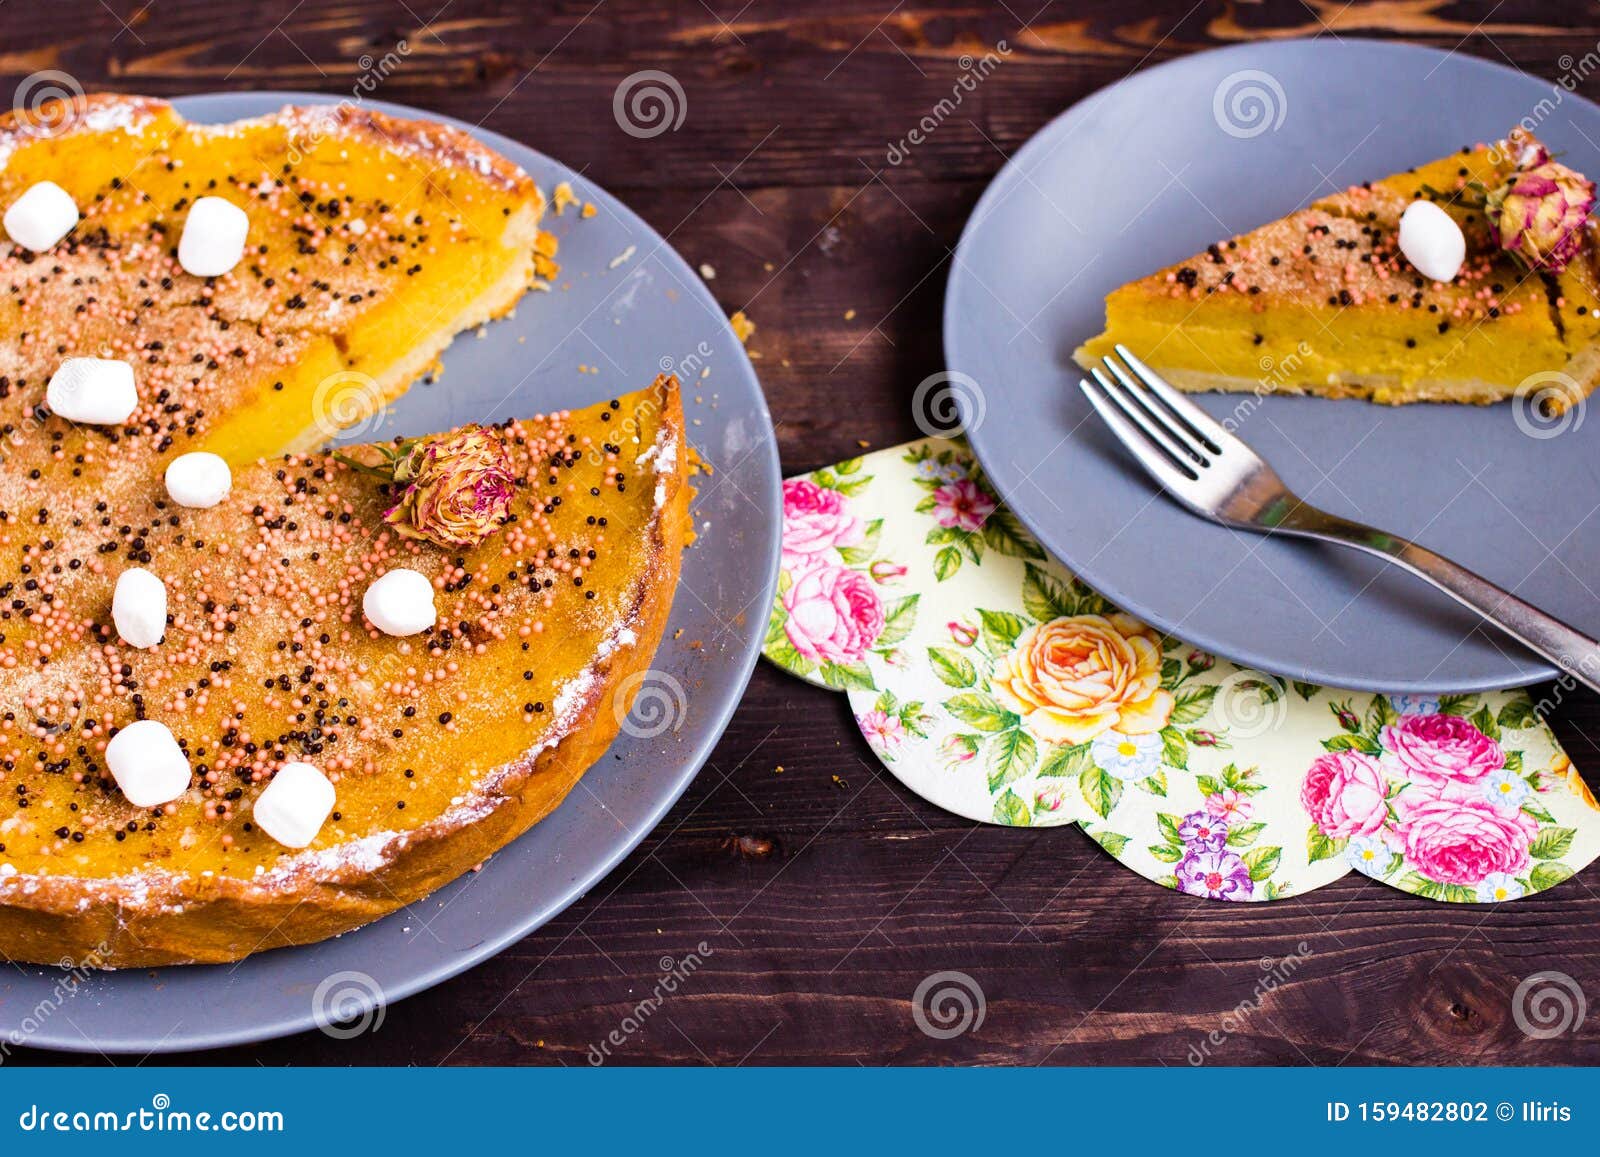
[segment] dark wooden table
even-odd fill
[[[763,665],[711,762],[657,831],[595,891],[523,942],[453,981],[387,1009],[380,1028],[343,1041],[316,1034],[185,1059],[266,1064],[581,1064],[653,989],[662,959],[710,948],[695,974],[611,1054],[618,1063],[1183,1063],[1230,1014],[1233,1030],[1209,1052],[1218,1063],[1600,1063],[1600,1016],[1556,1040],[1528,1040],[1510,1018],[1511,993],[1531,972],[1560,969],[1600,1000],[1600,866],[1547,894],[1497,908],[1432,904],[1351,876],[1293,902],[1227,907],[1161,891],[1109,861],[1077,830],[1027,831],[974,826],[915,799],[870,761],[841,697],[805,688]],[[348,96],[369,62],[406,40],[408,52],[374,95],[484,124],[559,157],[623,197],[695,264],[713,264],[718,299],[758,322],[752,343],[790,473],[912,438],[910,387],[941,366],[939,309],[951,250],[978,195],[1008,155],[1058,111],[1129,72],[1185,53],[1254,37],[1357,35],[1399,37],[1501,61],[1552,79],[1597,47],[1600,6],[1552,0],[1374,3],[1333,0],[926,0],[579,0],[550,4],[457,0],[219,3],[214,0],[0,0],[0,80],[60,69],[85,86],[167,96],[226,88],[310,89]],[[669,71],[687,95],[682,128],[652,141],[625,135],[611,114],[618,82],[645,68]],[[950,1040],[932,1039],[913,1023],[911,996],[921,980],[942,969],[969,973],[988,1000],[982,1027]],[[905,163],[886,170],[885,152],[950,92],[966,57],[1005,40],[1012,55]],[[1570,694],[1555,723],[1578,766],[1600,769],[1600,698]],[[1293,978],[1252,1008],[1264,962],[1304,952]]]

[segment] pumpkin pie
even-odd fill
[[[1587,395],[1600,379],[1600,267],[1587,203],[1572,208],[1559,255],[1535,248],[1533,235],[1509,228],[1504,194],[1537,184],[1547,165],[1593,190],[1582,178],[1554,162],[1533,137],[1519,130],[1506,140],[1468,148],[1408,171],[1333,194],[1253,231],[1217,242],[1199,254],[1112,291],[1106,298],[1106,330],[1077,349],[1075,359],[1087,369],[1121,342],[1182,390],[1306,394],[1398,404],[1421,401],[1491,403],[1509,397],[1532,381],[1544,402],[1559,408]],[[1400,222],[1409,205],[1432,199],[1460,227],[1466,257],[1456,274],[1443,282],[1423,275],[1399,249]]]
[[[669,376],[591,407],[334,452],[312,449],[405,390],[457,332],[509,310],[538,275],[540,193],[519,169],[455,130],[354,109],[296,110],[224,127],[189,126],[161,101],[94,96],[36,122],[0,117],[0,207],[47,181],[69,194],[82,219],[60,242],[42,252],[0,242],[0,781],[0,948],[9,959],[114,967],[225,960],[348,931],[420,898],[483,861],[554,808],[614,738],[662,636],[688,531],[687,450],[678,384]],[[131,367],[138,397],[127,417],[71,422],[52,406],[55,381],[70,358]],[[228,273],[202,277],[185,269],[186,213],[201,196],[223,197],[249,218],[243,254]]]

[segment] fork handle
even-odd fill
[[[1600,642],[1570,627],[1481,576],[1410,540],[1303,505],[1278,529],[1303,536],[1346,545],[1389,560],[1436,587],[1556,665],[1564,673],[1600,693]]]

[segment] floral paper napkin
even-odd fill
[[[1448,902],[1498,902],[1550,888],[1600,855],[1600,809],[1524,692],[1427,697],[1339,691],[1244,669],[1158,632],[1112,606],[1048,555],[996,497],[963,444],[930,438],[786,481],[783,570],[765,646],[769,660],[812,683],[847,693],[864,739],[884,765],[913,791],[941,807],[977,820],[1022,827],[1077,824],[1121,863],[1162,885],[1218,900],[1268,900],[1307,892],[1354,869],[1408,892]]]

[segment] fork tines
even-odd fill
[[[1241,445],[1227,430],[1148,367],[1122,344],[1114,346],[1116,355],[1102,358],[1109,375],[1097,367],[1090,370],[1095,386],[1085,379],[1079,383],[1089,401],[1131,452],[1157,477],[1170,483],[1177,481],[1172,475],[1193,481],[1230,447]]]

